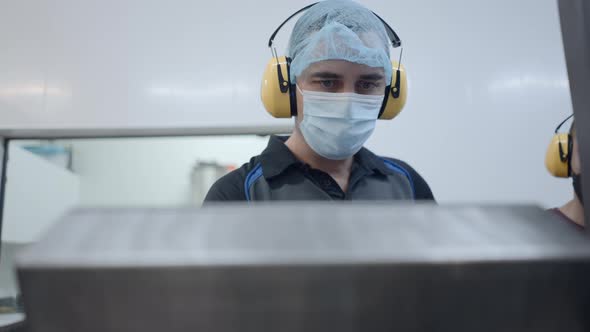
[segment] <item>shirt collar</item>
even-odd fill
[[[267,180],[283,173],[285,170],[294,165],[304,165],[295,156],[285,144],[289,136],[280,136],[272,135],[266,148],[260,155],[260,162],[262,166],[263,175]],[[382,174],[388,174],[389,170],[382,159],[364,147],[354,155],[354,163],[369,172],[378,172]]]
[[[280,136],[272,135],[266,148],[260,155],[260,162],[262,166],[263,175],[267,180],[278,175],[279,175],[292,165],[301,164],[301,162],[299,161],[285,144],[285,142],[288,138],[288,136]]]
[[[363,147],[354,157],[356,162],[367,170],[371,171],[375,171],[380,173],[384,175],[389,174],[389,170],[385,164],[382,158],[376,155],[369,150]]]

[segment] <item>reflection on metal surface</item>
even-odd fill
[[[211,98],[222,97],[226,96],[231,93],[231,90],[224,86],[213,86],[215,87],[201,88],[194,88],[168,87],[153,87],[148,89],[149,94],[159,97],[178,98],[191,98],[199,100],[202,98]]]
[[[8,314],[0,314],[0,332],[23,332],[27,331],[24,322],[25,318],[23,314],[19,313],[10,313]]]
[[[20,85],[0,87],[0,98],[30,97],[40,96],[44,96],[48,95],[53,96],[66,97],[71,96],[71,91],[62,88],[56,87],[47,86],[42,84],[23,84],[25,85]]]
[[[527,74],[521,73],[521,75],[506,75],[505,77],[497,79],[492,79],[489,84],[489,93],[501,93],[512,92],[515,88],[517,93],[522,93],[517,89],[562,89],[570,87],[567,78],[547,77],[538,76],[538,74]],[[530,111],[536,111],[535,109]]]
[[[178,98],[183,99],[189,99],[202,102],[207,101],[220,102],[221,98],[227,98],[232,96],[232,93],[239,91],[239,93],[247,95],[249,94],[256,95],[258,94],[258,90],[244,84],[241,85],[235,82],[227,83],[229,82],[215,82],[202,87],[171,86],[153,86],[147,89],[148,93],[153,96],[174,99]]]

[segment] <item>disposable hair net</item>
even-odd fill
[[[383,24],[370,10],[352,1],[342,0],[328,0],[319,3],[308,9],[296,23],[289,42],[288,52],[292,62],[290,68],[290,81],[295,84],[297,75],[298,76],[313,63],[325,60],[344,60],[373,67],[380,67],[384,69],[386,82],[391,82],[392,68],[389,53],[390,40]]]

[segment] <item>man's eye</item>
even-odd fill
[[[333,80],[322,80],[318,82],[323,88],[330,89],[334,88],[336,86],[336,82]]]
[[[372,82],[362,81],[364,82],[360,82],[359,87],[364,90],[370,90],[375,89],[379,87],[379,84],[375,83],[376,82]]]

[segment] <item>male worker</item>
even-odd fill
[[[563,143],[559,142],[562,146],[561,151],[552,151],[560,149],[549,149],[547,159],[547,164],[550,172],[554,175],[561,177],[571,177],[573,185],[573,198],[561,207],[552,209],[553,212],[572,224],[580,228],[584,228],[585,224],[584,217],[583,197],[581,185],[581,166],[575,127],[575,123],[572,123],[570,131],[566,139],[562,139]],[[559,163],[562,159],[565,165],[563,174],[556,174],[554,164]],[[565,156],[562,158],[550,157],[556,153]],[[558,131],[559,127],[555,130]],[[551,161],[554,161],[553,165]]]
[[[271,137],[267,148],[248,163],[218,180],[208,192],[205,201],[325,200],[434,200],[433,194],[424,179],[406,163],[392,158],[382,158],[362,147],[373,131],[377,120],[381,115],[389,94],[399,91],[399,83],[394,90],[390,85],[395,74],[389,54],[390,36],[396,34],[371,11],[351,1],[329,0],[311,6],[297,22],[292,32],[289,44],[290,62],[288,82],[283,82],[285,87],[289,86],[292,94],[291,111],[296,117],[296,123],[290,137]],[[400,81],[398,64],[397,80]]]

